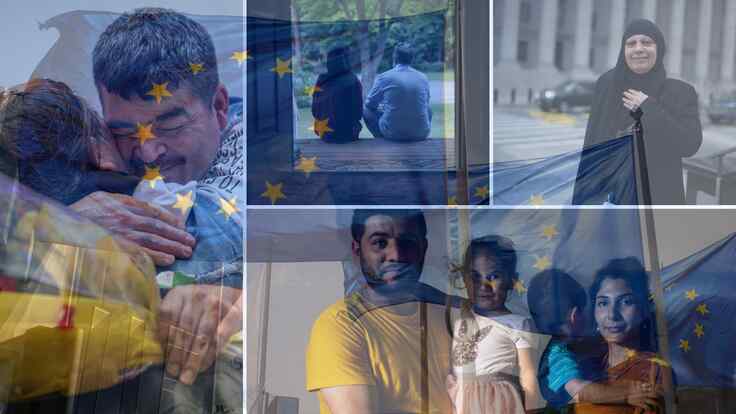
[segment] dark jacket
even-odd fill
[[[653,205],[684,204],[684,196],[682,158],[691,156],[696,153],[702,143],[702,131],[699,114],[697,94],[692,86],[680,80],[667,78],[657,96],[649,96],[641,106],[646,158]],[[633,125],[634,119],[630,118],[630,123],[620,125],[617,131],[613,131],[608,125],[607,116],[612,116],[615,112],[606,108],[606,92],[613,82],[614,70],[610,70],[602,75],[596,83],[595,92],[585,136],[584,147],[594,145],[620,136]],[[580,204],[574,195],[573,204]]]
[[[319,75],[317,81],[312,103],[312,114],[315,120],[321,120],[328,119],[328,127],[333,130],[324,134],[323,138],[326,142],[341,143],[357,140],[362,127],[360,121],[363,115],[362,92],[362,85],[356,75],[350,71],[335,75],[329,73]]]

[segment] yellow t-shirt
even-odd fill
[[[420,314],[421,304],[414,302],[368,310],[360,306],[349,307],[347,303],[357,303],[350,299],[339,301],[323,311],[313,326],[306,354],[306,383],[308,392],[341,385],[371,385],[375,387],[375,395],[378,411],[382,413],[420,413],[422,405],[421,319]],[[451,405],[445,385],[445,379],[449,371],[449,353],[451,340],[446,327],[443,305],[426,304],[428,394],[428,413],[451,413]],[[329,414],[329,410],[320,393],[320,413]]]

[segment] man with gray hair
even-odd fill
[[[414,55],[411,45],[404,43],[396,46],[393,56],[395,67],[377,76],[373,86],[366,99],[363,113],[365,122],[367,127],[376,138],[384,138],[394,141],[416,141],[426,139],[430,133],[432,116],[430,105],[430,91],[428,77],[411,66]]]

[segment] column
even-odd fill
[[[608,61],[611,68],[615,66],[617,62],[619,53],[621,46],[621,39],[625,30],[626,0],[612,0],[609,2],[610,12],[609,45]]]
[[[726,8],[725,19],[723,22],[724,26],[723,49],[721,67],[721,81],[729,83],[733,83],[734,79],[734,59],[736,56],[736,2],[732,1],[727,1],[725,6]]]
[[[577,6],[575,22],[575,36],[574,55],[572,76],[576,78],[589,78],[593,76],[590,66],[590,52],[592,33],[593,5],[593,0],[577,0]]]
[[[698,33],[696,55],[696,65],[695,69],[697,82],[703,86],[708,76],[710,60],[710,53],[712,21],[713,0],[701,0],[700,4],[698,26]]]
[[[666,67],[669,76],[676,78],[681,77],[684,29],[685,7],[685,0],[672,0],[671,7],[672,12],[669,31],[670,39],[666,39],[668,44],[667,53],[667,59]]]
[[[539,68],[545,70],[554,69],[554,55],[556,43],[558,12],[558,0],[546,0],[542,2],[542,8],[539,38]]]
[[[506,0],[504,3],[502,38],[501,45],[501,58],[499,64],[509,64],[518,65],[517,56],[518,40],[519,26],[520,8],[521,2],[516,0]]]
[[[642,0],[643,2],[642,17],[651,21],[656,22],[657,0]]]

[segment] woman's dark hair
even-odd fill
[[[484,253],[494,258],[498,269],[502,270],[513,280],[519,278],[516,271],[518,259],[513,241],[506,237],[498,235],[490,235],[480,238],[473,239],[467,248],[463,260],[462,272],[465,285],[467,287],[469,297],[472,297],[470,289],[473,285],[471,276],[472,261],[479,254]]]
[[[337,74],[348,72],[351,70],[351,67],[347,53],[347,49],[343,47],[335,47],[330,50],[327,55],[326,65],[328,73],[332,75]]]
[[[87,194],[88,183],[84,173],[91,164],[90,150],[92,141],[102,137],[106,132],[98,115],[64,83],[46,79],[33,79],[24,85],[23,89],[5,92],[0,100],[0,150],[3,154],[3,172],[18,179],[21,183],[44,195],[66,204],[70,204]]]
[[[650,293],[647,273],[639,260],[634,257],[612,259],[595,273],[594,281],[590,288],[589,296],[593,313],[597,296],[603,282],[608,279],[615,280],[623,280],[632,291],[633,295],[641,314],[642,321],[639,329],[638,350],[643,351],[656,352],[656,325],[653,310],[650,304]]]

